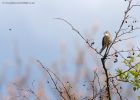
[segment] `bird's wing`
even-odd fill
[[[105,45],[106,37],[105,35],[102,40],[102,47]]]

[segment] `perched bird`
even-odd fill
[[[102,47],[100,51],[101,54],[102,52],[105,48],[108,48],[112,41],[111,35],[110,32],[106,31],[104,34],[104,36],[102,40]]]

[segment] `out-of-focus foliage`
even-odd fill
[[[122,69],[118,69],[117,72],[118,77],[117,77],[119,81],[127,82],[131,84],[133,86],[133,90],[135,91],[139,89],[140,87],[140,61],[138,61],[136,60],[140,58],[140,54],[136,55],[134,54],[130,56],[129,55],[126,59],[125,58],[123,62],[128,68],[128,70],[124,71]]]

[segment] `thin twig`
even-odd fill
[[[102,97],[101,92],[102,94],[101,90],[102,92],[100,81],[98,74],[95,72],[95,73],[97,77],[98,83],[100,90],[100,95],[99,93],[100,97],[99,96],[100,100],[102,100]]]
[[[132,0],[130,0],[126,10],[124,14],[123,20],[122,21],[117,32],[116,33],[116,34],[110,46],[109,46],[107,54],[108,54],[111,48],[117,39],[121,30],[122,30],[122,28],[127,18],[129,17],[128,12],[132,9],[131,6]]]
[[[36,100],[40,100],[40,99],[37,95],[31,88],[29,89],[19,88],[14,82],[14,84],[18,90],[23,91],[25,91],[30,93],[36,97]],[[19,95],[19,97],[20,97],[20,96]]]
[[[132,49],[130,50],[121,50],[119,51],[115,50],[115,52],[111,54],[107,55],[109,56],[112,56],[118,53],[127,53],[132,51],[139,52],[140,50],[140,49]]]
[[[109,79],[114,78],[116,78],[121,75],[129,71],[135,67],[136,66],[140,64],[140,62],[139,62],[134,65],[135,66],[130,65],[129,70],[128,68],[125,72],[124,70],[123,72],[112,77],[109,77]]]
[[[112,81],[111,81],[113,85],[113,86],[116,90],[116,91],[119,96],[120,100],[123,100],[121,95],[117,87],[117,85],[115,85],[113,78]]]
[[[132,29],[128,31],[121,33],[123,34],[118,35],[118,38],[129,33],[131,33],[136,30],[140,29],[139,27]]]
[[[83,35],[74,27],[71,23],[66,20],[62,18],[55,18],[55,19],[64,21],[66,23],[72,28],[72,30],[76,32],[77,34],[78,32],[78,34],[88,45],[91,49],[92,49],[98,54],[103,57],[103,56],[99,51],[98,53],[97,49],[96,49],[91,46],[93,45],[89,43],[88,39],[85,39]]]
[[[133,37],[123,38],[125,39],[120,39],[114,42],[114,44],[120,42],[124,41],[138,37],[136,36],[131,36]]]
[[[64,100],[66,100],[66,99],[63,95],[62,93],[64,93],[60,90],[59,89],[56,82],[54,80],[49,70],[48,71],[48,67],[47,69],[38,59],[37,61],[46,72],[47,72],[51,79],[56,89],[60,95]]]

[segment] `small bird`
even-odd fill
[[[102,47],[100,51],[101,54],[103,50],[107,47],[108,48],[112,41],[111,35],[110,32],[106,31],[104,34],[104,36],[102,40]]]

